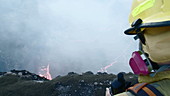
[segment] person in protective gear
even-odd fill
[[[115,96],[170,96],[170,90],[169,92],[170,86],[170,8],[169,3],[170,5],[170,0],[133,0],[132,9],[129,20],[132,27],[128,29],[123,32],[127,35],[135,35],[134,39],[139,39],[139,51],[135,51],[132,55],[132,57],[129,62],[129,63],[134,73],[138,75],[138,81],[139,83],[127,89],[126,92],[114,95]],[[108,90],[107,88],[106,91],[106,96],[110,96],[111,95],[107,92]],[[143,54],[145,58],[145,60],[144,61],[141,55]]]

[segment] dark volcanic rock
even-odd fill
[[[64,76],[58,76],[52,80],[48,80],[43,78],[44,77],[39,77],[39,76],[33,73],[31,73],[25,70],[11,70],[11,72],[4,73],[1,72],[0,74],[4,74],[0,76],[0,96],[104,96],[106,87],[110,87],[110,85],[113,80],[116,76],[117,75],[104,73],[94,74],[89,71],[85,73],[81,74],[79,74],[72,72],[68,73],[68,75]],[[136,81],[137,77],[131,73],[127,73],[129,74],[125,74],[125,79],[129,81],[135,81],[131,83],[133,84]],[[41,81],[43,82],[38,82]]]
[[[14,74],[19,75],[22,79],[33,80],[44,80],[42,81],[47,80],[49,80],[44,77],[41,77],[38,75],[30,72],[26,70],[17,70],[13,69],[12,71],[11,69],[11,74]]]

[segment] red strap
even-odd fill
[[[140,89],[141,89],[146,85],[148,84],[146,83],[137,83],[139,84],[135,84],[134,86],[128,88],[127,90],[130,90],[137,94]]]
[[[149,96],[156,96],[156,94],[152,92],[149,88],[145,87],[141,89],[143,89]]]

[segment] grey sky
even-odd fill
[[[0,29],[0,44],[1,64],[4,64],[3,69],[1,66],[0,71],[15,69],[24,69],[38,73],[39,68],[42,66],[50,65],[50,71],[53,76],[66,74],[69,72],[75,72],[80,73],[88,71],[96,72],[107,65],[114,64],[106,70],[104,70],[110,73],[117,73],[121,71],[129,72],[131,70],[128,65],[128,61],[132,52],[132,51],[136,50],[136,44],[134,40],[129,36],[125,36],[123,33],[124,30],[129,27],[128,20],[128,15],[130,11],[131,0],[16,0],[0,0],[0,22],[1,20]]]

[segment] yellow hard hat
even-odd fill
[[[140,25],[140,28],[152,27],[153,27],[170,26],[170,6],[170,0],[133,0],[132,8],[129,19],[129,23],[132,24],[134,23],[134,21],[140,18],[143,21],[138,20],[142,25],[143,23],[142,27]],[[125,34],[127,34],[131,35],[136,34],[136,33],[133,28],[127,30],[126,30]],[[166,22],[168,21],[169,21],[169,22]],[[169,23],[169,24],[168,24],[166,23]],[[133,25],[131,26],[133,27]]]
[[[157,22],[163,21],[167,21],[170,20],[170,0],[133,0],[132,8],[131,13],[129,19],[130,23],[131,23],[135,20],[139,18],[143,20],[144,23]]]

